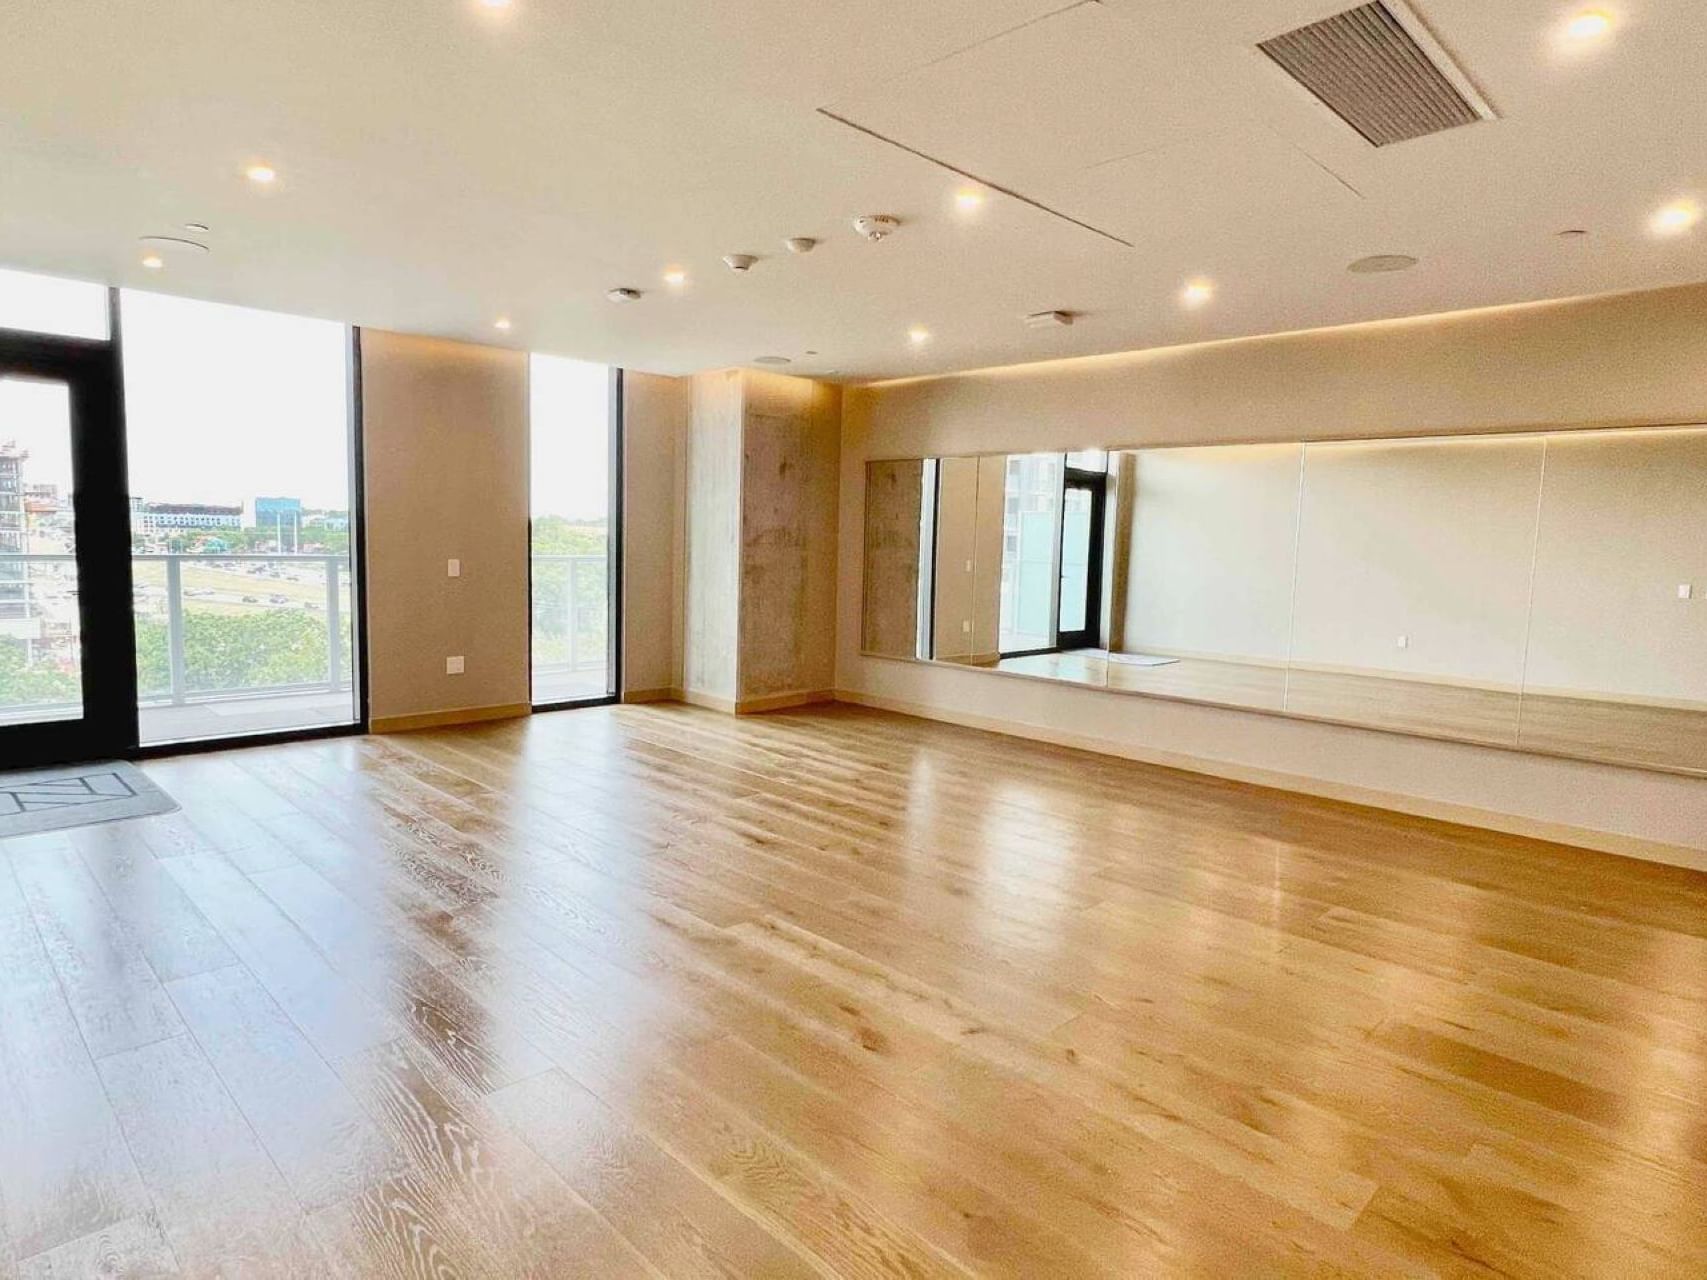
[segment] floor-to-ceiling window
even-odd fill
[[[353,723],[360,718],[355,641],[356,596],[351,554],[353,467],[348,330],[342,324],[127,290],[120,297],[128,444],[139,731],[143,745],[318,728]]]
[[[616,458],[620,425],[617,409],[618,374],[610,366],[536,354],[530,359],[532,642],[532,701],[539,707],[607,698],[616,692],[615,529]]]

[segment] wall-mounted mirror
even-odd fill
[[[867,473],[864,651],[872,655],[971,665],[1001,673],[1674,771],[1707,772],[1707,428],[1689,427],[1379,441],[1099,450],[870,462]]]

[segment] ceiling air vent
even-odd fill
[[[1396,2],[1377,0],[1261,42],[1258,48],[1369,142],[1378,148],[1494,117],[1494,113],[1465,75],[1417,20],[1401,21]]]

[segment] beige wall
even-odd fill
[[[1271,441],[1707,420],[1707,286],[1530,306],[919,380],[849,391],[844,418],[839,686],[851,697],[1245,777],[1272,779],[1328,794],[1377,797],[1416,811],[1461,814],[1508,828],[1557,831],[1588,842],[1673,856],[1679,848],[1707,852],[1707,785],[1694,779],[993,676],[985,673],[860,657],[858,652],[863,464],[869,458],[1123,445]]]
[[[736,698],[740,571],[739,546],[743,395],[740,371],[732,370],[694,375],[692,380],[686,468],[683,616],[683,690],[730,703]]]
[[[366,329],[361,331],[363,444],[370,716],[377,729],[393,722],[467,711],[520,711],[528,705],[528,373],[525,353]],[[448,677],[444,660],[451,654],[465,657],[466,674]],[[461,577],[447,577],[447,559],[461,559]]]
[[[691,380],[634,372],[624,373],[623,566],[622,680],[624,697],[662,697],[681,685],[679,628],[683,505],[681,498]]]
[[[1296,666],[1450,679],[1515,692],[1521,684],[1544,441],[1531,438],[1311,446],[1305,450],[1290,661]]]
[[[934,656],[944,660],[967,658],[972,654],[979,495],[979,460],[973,457],[941,458],[938,469],[934,584]]]
[[[1288,652],[1294,574],[1302,447],[1295,444],[1222,448],[1190,448],[1142,451],[1130,456],[1132,510],[1121,648],[1129,652],[1160,652],[1264,663],[1284,663]]]

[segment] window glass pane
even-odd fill
[[[1012,455],[1008,461],[1004,514],[1004,546],[1000,600],[1000,646],[1003,653],[1049,648],[1055,643],[1052,622],[1055,605],[1056,566],[1055,554],[1059,530],[1063,454]]]
[[[601,697],[613,692],[610,625],[612,379],[610,366],[535,354],[530,359],[532,639],[532,699],[538,705]]]
[[[348,330],[336,323],[126,290],[121,297],[128,434],[140,735],[144,743],[222,737],[351,723],[359,716],[354,676],[354,591],[350,557],[351,435],[347,386]]]
[[[0,329],[10,329],[73,337],[106,340],[109,336],[108,289],[102,285],[10,270],[0,269]]]
[[[66,383],[45,380],[0,377],[0,725],[79,719],[83,713],[77,571],[74,538],[70,395]]]
[[[1063,632],[1083,631],[1086,626],[1089,563],[1091,543],[1091,521],[1094,503],[1091,491],[1076,487],[1067,489],[1064,495],[1061,571],[1061,594],[1059,610],[1059,629]]]

